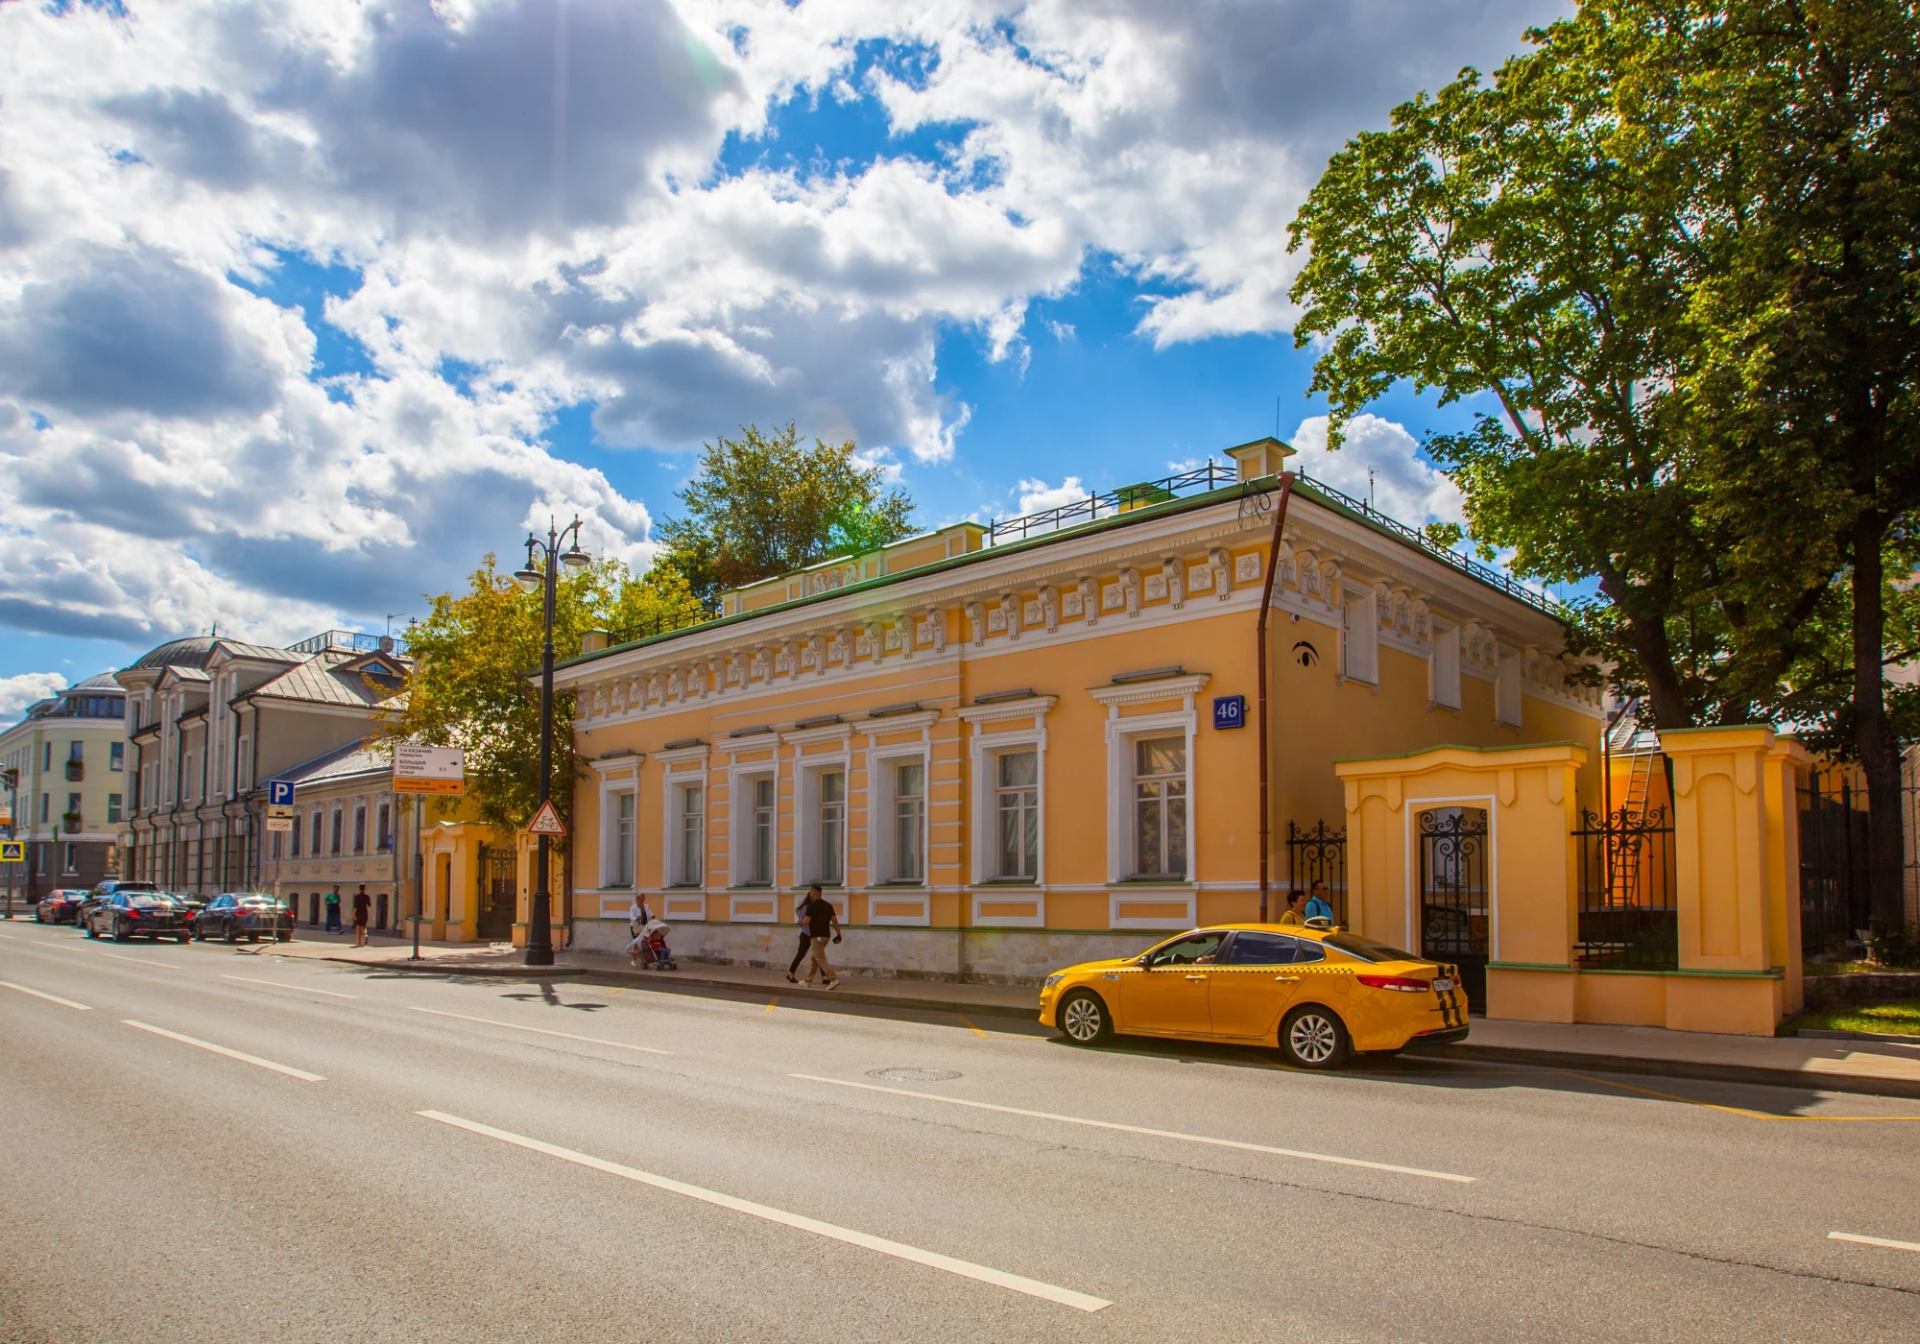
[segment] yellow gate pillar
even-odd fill
[[[1772,1035],[1785,1009],[1784,965],[1771,959],[1785,954],[1792,935],[1777,921],[1795,922],[1784,908],[1787,878],[1778,866],[1784,863],[1785,798],[1769,804],[1786,772],[1773,731],[1761,725],[1662,731],[1662,745],[1673,766],[1675,868],[1679,973],[1667,984],[1666,1025],[1671,1029]]]

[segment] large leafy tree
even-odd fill
[[[509,830],[524,824],[538,803],[539,687],[527,674],[541,665],[543,635],[543,594],[522,592],[489,554],[463,590],[432,596],[427,617],[408,628],[405,645],[415,664],[403,713],[390,729],[395,737],[465,750],[467,793],[484,821]],[[690,623],[702,613],[678,573],[657,567],[636,579],[618,562],[606,561],[558,577],[553,638],[558,659],[578,654],[588,630],[606,629],[616,641]],[[554,705],[553,801],[570,822],[574,777],[572,696],[556,693]]]
[[[883,469],[859,463],[853,442],[804,444],[792,423],[770,434],[748,425],[734,438],[719,437],[704,447],[696,476],[680,494],[685,511],[659,529],[665,548],[659,563],[682,574],[693,593],[711,609],[725,590],[832,558],[869,550],[909,534],[912,502],[902,491],[885,489]]]
[[[1359,136],[1334,157],[1293,226],[1293,246],[1313,249],[1294,291],[1305,310],[1298,339],[1324,341],[1313,386],[1330,400],[1335,429],[1400,379],[1487,407],[1465,431],[1432,436],[1428,449],[1463,488],[1475,538],[1515,549],[1518,568],[1560,582],[1596,579],[1603,598],[1579,611],[1579,634],[1645,693],[1656,726],[1739,721],[1793,709],[1815,720],[1848,722],[1875,797],[1875,834],[1894,848],[1876,856],[1876,901],[1897,900],[1899,833],[1887,769],[1896,769],[1882,688],[1890,560],[1910,565],[1913,513],[1914,208],[1914,12],[1899,0],[1595,0],[1574,18],[1528,34],[1534,47],[1485,80],[1475,71],[1396,110],[1390,130]],[[1831,666],[1835,646],[1848,650],[1844,676]]]

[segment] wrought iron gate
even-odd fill
[[[1663,808],[1622,808],[1603,816],[1587,809],[1581,812],[1581,826],[1574,831],[1580,861],[1578,923],[1575,959],[1580,967],[1659,970],[1678,968],[1677,915],[1672,821]]]
[[[476,932],[481,939],[492,941],[510,940],[517,912],[516,858],[513,850],[480,846],[478,858],[478,896]]]
[[[1287,824],[1288,878],[1291,890],[1307,891],[1315,881],[1326,883],[1336,924],[1347,926],[1346,833],[1345,828],[1331,828],[1322,818],[1309,830],[1299,828],[1291,819]]]
[[[1849,780],[1823,779],[1818,772],[1799,791],[1799,819],[1802,943],[1808,953],[1834,950],[1866,931],[1871,921],[1871,892],[1865,791],[1855,789]]]
[[[1478,808],[1440,808],[1419,813],[1420,915],[1420,953],[1423,957],[1457,966],[1462,988],[1473,1011],[1484,1011],[1490,913],[1487,882],[1488,813]]]

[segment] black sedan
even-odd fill
[[[192,929],[200,913],[208,903],[205,898],[193,893],[180,891],[170,891],[163,893],[185,912],[189,929]]]
[[[77,923],[81,906],[89,894],[86,889],[54,889],[41,898],[35,908],[35,920],[40,923]]]
[[[98,939],[106,935],[123,942],[135,937],[146,936],[157,942],[164,937],[174,938],[183,944],[189,940],[190,930],[186,913],[167,896],[158,892],[118,890],[93,906],[84,918],[87,937]]]
[[[203,940],[218,936],[231,943],[244,937],[251,943],[264,936],[273,937],[282,942],[290,941],[292,936],[292,919],[287,907],[271,895],[252,893],[223,893],[213,898],[197,916],[195,935]]]
[[[83,929],[90,927],[93,912],[96,908],[107,903],[116,892],[129,892],[153,893],[158,890],[157,885],[149,880],[130,880],[108,879],[98,883],[85,898],[77,912],[76,925]]]

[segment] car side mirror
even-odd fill
[[[1137,959],[1137,963],[1142,970],[1150,970],[1154,968],[1154,963],[1151,952],[1147,954],[1143,954]]]

